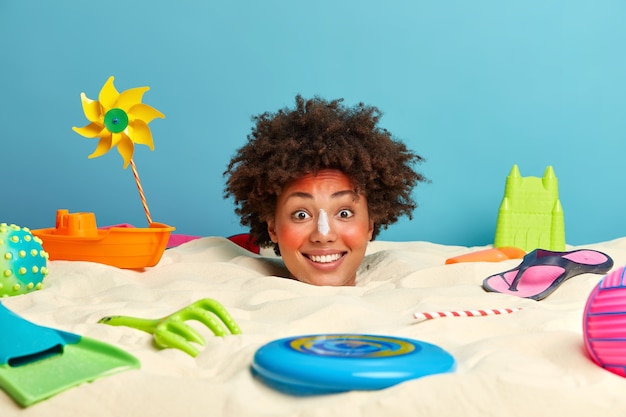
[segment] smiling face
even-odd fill
[[[315,175],[309,174],[287,185],[278,197],[274,218],[268,220],[268,231],[273,242],[277,243],[286,266],[293,278],[300,281],[316,285],[345,286],[356,285],[356,272],[365,254],[368,243],[372,239],[373,223],[369,217],[366,196],[355,194],[353,182],[341,172],[336,170],[322,170]]]

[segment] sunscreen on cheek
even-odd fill
[[[319,233],[323,235],[327,235],[330,231],[330,228],[327,214],[324,209],[320,209],[318,220],[317,224]]]

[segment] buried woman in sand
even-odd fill
[[[238,150],[225,171],[226,180],[225,197],[234,197],[237,214],[241,217],[241,224],[250,227],[251,238],[261,247],[272,247],[283,260],[291,278],[314,285],[353,286],[356,282],[358,268],[364,258],[368,243],[376,237],[382,228],[386,228],[404,215],[411,217],[416,204],[411,195],[413,188],[425,178],[414,170],[414,165],[422,161],[422,157],[410,151],[402,142],[395,140],[387,130],[377,127],[382,113],[375,107],[359,104],[353,107],[344,106],[341,99],[330,101],[317,98],[306,100],[298,94],[294,109],[285,108],[273,113],[266,112],[253,118],[255,124],[246,144]]]

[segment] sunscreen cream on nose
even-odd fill
[[[327,235],[329,233],[330,229],[327,213],[322,209],[320,209],[318,220],[317,224],[319,233],[323,235]]]

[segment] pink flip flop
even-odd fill
[[[574,276],[586,273],[604,274],[612,268],[613,260],[607,255],[596,250],[583,249],[566,252],[557,252],[541,249],[537,249],[525,255],[519,267],[490,276],[483,281],[483,288],[487,291],[500,293],[538,300],[545,298],[553,292],[566,280]]]

